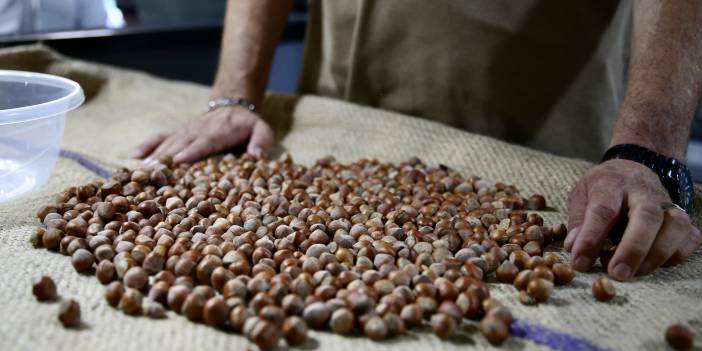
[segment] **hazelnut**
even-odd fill
[[[535,274],[535,278],[541,278],[553,283],[555,278],[553,272],[546,266],[538,266],[533,269]]]
[[[592,289],[592,293],[595,298],[600,301],[605,302],[610,300],[616,296],[616,290],[614,285],[610,279],[603,277],[599,277],[593,282]]]
[[[49,250],[55,251],[59,249],[60,242],[62,238],[63,233],[61,230],[54,228],[48,228],[41,237],[43,246]]]
[[[404,322],[407,327],[413,327],[421,325],[423,317],[423,310],[416,304],[408,304],[403,307],[400,316]]]
[[[248,335],[249,337],[260,349],[265,350],[270,349],[277,345],[279,340],[280,336],[278,329],[274,324],[268,321],[264,320],[259,320],[253,327],[253,328]]]
[[[181,309],[181,313],[187,318],[192,321],[197,321],[201,320],[203,316],[203,312],[206,302],[206,298],[199,294],[192,291],[185,299]]]
[[[385,321],[381,318],[377,316],[372,316],[367,320],[363,326],[364,334],[373,340],[381,340],[386,338],[388,332],[387,327]]]
[[[161,303],[154,301],[147,303],[147,305],[145,311],[146,316],[153,319],[161,319],[166,317],[166,311],[164,307]]]
[[[527,204],[527,209],[536,211],[540,211],[545,209],[546,207],[546,202],[544,197],[540,195],[536,194],[534,194],[528,199]]]
[[[124,287],[121,281],[114,281],[109,283],[105,289],[105,293],[104,294],[105,298],[110,305],[114,307],[117,307],[121,299],[124,292]]]
[[[519,272],[519,268],[513,263],[506,259],[496,270],[496,277],[500,282],[512,284],[516,277]]]
[[[259,317],[262,319],[267,320],[273,323],[278,327],[281,328],[286,316],[284,312],[280,307],[273,305],[265,306],[259,311]]]
[[[487,311],[486,317],[494,317],[498,319],[502,320],[509,330],[509,328],[513,321],[513,316],[506,307],[502,306],[497,306]]]
[[[96,277],[101,284],[107,284],[111,282],[114,278],[116,274],[115,273],[115,269],[114,265],[112,261],[106,260],[102,260],[98,265],[96,269]]]
[[[71,298],[66,300],[62,301],[59,308],[58,318],[64,327],[69,328],[78,327],[81,323],[81,316],[80,307],[77,301]]]
[[[668,327],[665,332],[665,339],[668,344],[672,347],[677,350],[687,350],[692,348],[694,340],[694,335],[688,327],[679,324],[675,324]]]
[[[147,286],[148,280],[148,276],[142,267],[137,266],[129,268],[125,274],[123,278],[124,283],[126,287],[141,290]]]
[[[56,285],[50,277],[46,276],[41,276],[33,282],[32,291],[37,300],[41,301],[54,300],[57,298],[57,292]]]
[[[558,284],[562,285],[569,284],[573,280],[575,276],[575,272],[570,265],[562,263],[556,263],[552,265],[552,270],[554,277],[554,281]]]
[[[552,288],[552,283],[542,278],[535,278],[528,283],[527,292],[535,301],[540,303],[547,301],[550,295]]]
[[[72,264],[75,270],[80,273],[85,272],[91,268],[94,262],[94,258],[92,254],[87,249],[80,248],[75,251],[72,255]]]
[[[241,332],[247,319],[251,316],[248,310],[245,306],[240,305],[235,307],[230,311],[229,316],[230,327],[237,332]]]
[[[493,345],[500,345],[507,339],[509,330],[505,323],[501,319],[494,316],[487,316],[479,323],[479,328],[483,336]]]
[[[307,325],[314,329],[321,329],[325,327],[331,315],[331,309],[324,303],[320,302],[316,302],[309,305],[304,309],[302,317],[305,321]]]
[[[294,346],[303,344],[307,337],[307,326],[303,319],[297,316],[291,316],[286,319],[283,324],[282,331],[286,341],[288,345]]]
[[[535,279],[535,275],[534,271],[530,270],[529,268],[518,273],[514,280],[514,287],[518,290],[526,290],[528,285],[531,280]]]
[[[227,320],[229,314],[229,310],[224,300],[221,296],[216,296],[211,298],[205,303],[203,313],[202,311],[202,316],[206,324],[217,327],[218,326],[222,326]]]
[[[169,307],[174,311],[180,313],[185,299],[190,295],[191,289],[185,286],[181,285],[174,285],[169,289],[167,297],[167,302]]]
[[[339,308],[332,313],[329,324],[330,329],[334,332],[340,334],[348,334],[353,330],[355,322],[355,316],[352,311],[346,308]]]
[[[122,295],[119,301],[118,307],[125,313],[129,315],[140,315],[142,312],[142,295],[137,289],[127,288]]]
[[[433,331],[438,337],[442,339],[446,339],[450,337],[454,333],[456,326],[456,320],[452,317],[447,314],[443,313],[437,313],[432,316],[430,322]]]

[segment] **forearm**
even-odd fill
[[[287,22],[287,18],[293,6],[293,0],[229,0],[227,7],[219,66],[215,82],[211,94],[211,98],[232,97],[240,97],[248,99],[258,105],[262,102],[266,87],[272,61],[278,41]]]
[[[699,62],[702,57],[702,3],[695,0],[664,1],[652,0],[639,0],[634,2],[632,39],[628,79],[625,98],[620,110],[614,129],[611,144],[633,143],[650,148],[668,156],[684,159],[692,120],[699,96],[702,80],[702,69]]]

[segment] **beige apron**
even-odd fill
[[[311,0],[304,61],[299,88],[301,92],[333,97],[440,121],[456,127],[562,155],[597,160],[607,146],[615,117],[623,96],[629,39],[631,5],[629,1],[622,2],[511,0],[462,1],[457,0]]]

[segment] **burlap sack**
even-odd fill
[[[154,78],[145,74],[66,59],[41,47],[24,47],[0,51],[0,68],[30,69],[68,76],[79,81],[87,90],[89,99],[84,106],[69,115],[63,145],[65,150],[48,184],[30,196],[0,206],[0,317],[0,350],[241,350],[249,343],[242,336],[192,323],[170,312],[166,321],[129,317],[108,306],[102,296],[103,288],[94,277],[75,273],[67,256],[31,248],[26,238],[38,223],[33,213],[42,205],[53,201],[53,195],[64,188],[97,178],[101,171],[137,164],[128,158],[129,151],[151,133],[172,128],[197,115],[208,92],[206,87]],[[428,121],[312,96],[296,98],[272,95],[266,100],[265,113],[277,129],[281,148],[289,151],[297,162],[308,164],[318,157],[330,154],[345,162],[366,156],[394,162],[417,155],[430,164],[442,163],[468,174],[477,174],[489,180],[516,184],[524,195],[543,193],[555,211],[543,213],[549,224],[564,221],[567,192],[590,163],[553,156],[447,127]],[[616,284],[619,296],[609,303],[596,303],[590,292],[590,283],[601,271],[578,275],[574,284],[564,288],[558,287],[548,303],[526,308],[517,302],[515,289],[501,284],[491,284],[491,293],[507,305],[518,319],[504,348],[575,350],[586,349],[664,349],[663,332],[669,323],[689,323],[698,335],[702,337],[702,257],[698,251],[685,266],[663,269],[652,275],[624,284]],[[382,349],[405,350],[457,350],[490,348],[473,323],[467,321],[457,337],[443,343],[428,331],[412,332],[406,336],[379,344],[360,337],[343,337],[323,332],[311,332],[311,340],[302,349],[339,350]],[[31,294],[30,279],[45,274],[54,277],[62,296],[80,300],[85,325],[77,330],[64,330],[56,320],[57,303],[38,303]],[[701,224],[700,191],[697,187],[695,223]]]

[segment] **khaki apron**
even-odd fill
[[[628,53],[631,10],[631,2],[508,0],[463,1],[455,0],[310,0],[310,17],[299,89],[301,93],[323,95],[439,121],[460,128],[561,155],[598,160],[608,144],[613,123],[623,96]]]

